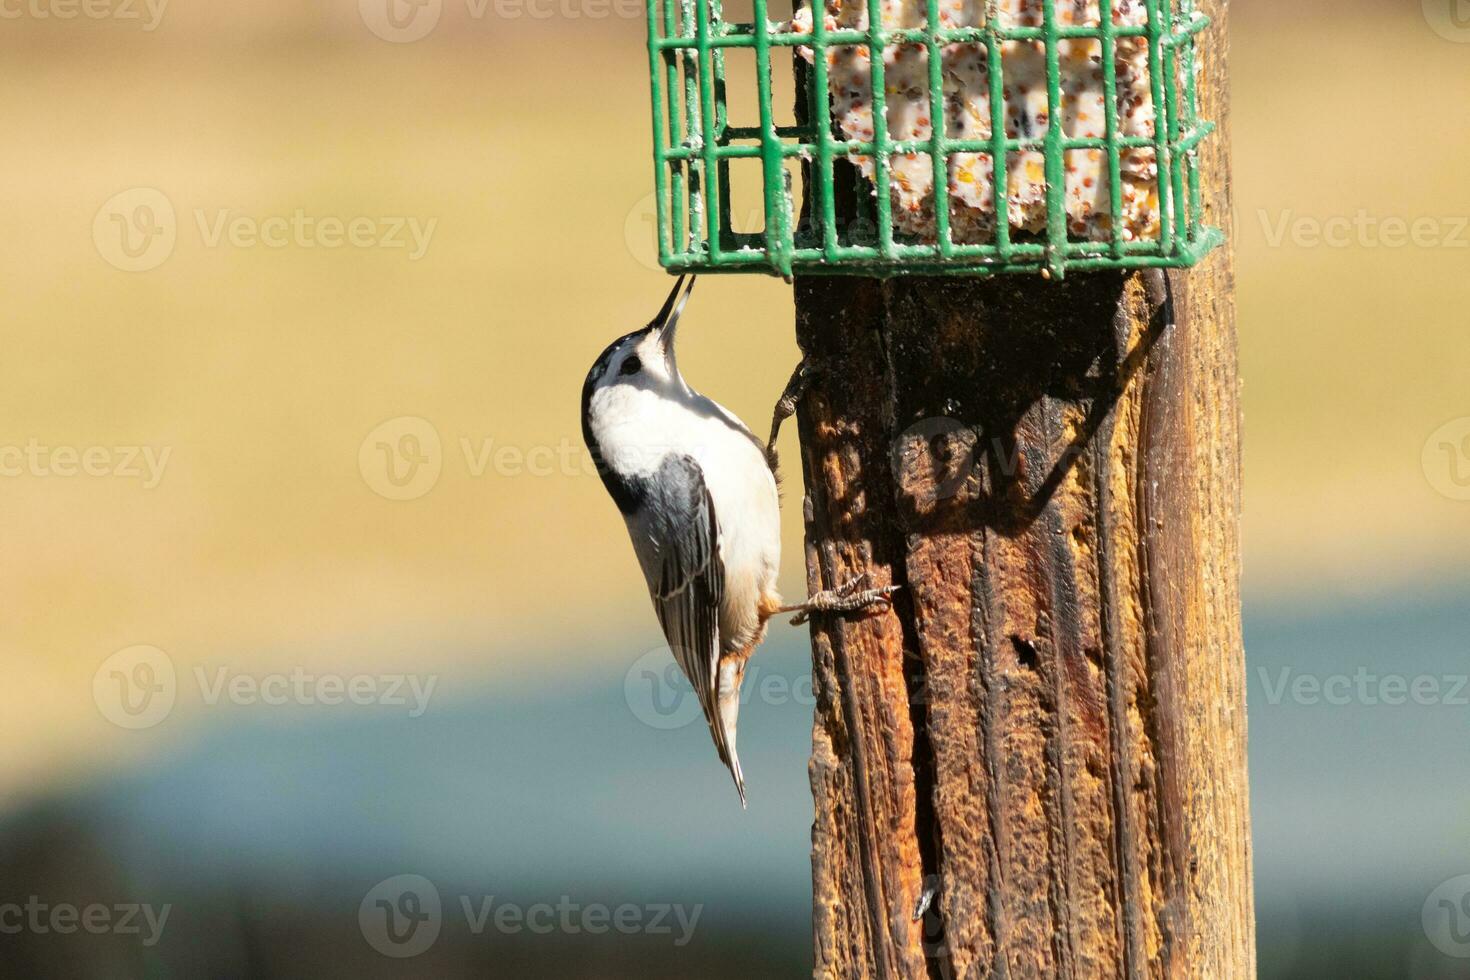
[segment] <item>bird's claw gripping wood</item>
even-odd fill
[[[844,613],[858,611],[880,603],[891,606],[893,596],[902,586],[892,585],[877,589],[866,588],[870,579],[865,573],[833,589],[821,591],[811,596],[805,603],[781,608],[780,612],[794,612],[798,613],[790,621],[792,625],[802,625],[809,621],[810,616],[815,613]]]
[[[779,460],[775,446],[782,423],[794,414],[799,404],[809,388],[817,369],[804,360],[798,364],[776,404],[773,414],[772,426],[765,453],[769,467],[775,473],[778,469]]]

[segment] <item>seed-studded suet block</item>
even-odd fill
[[[1219,232],[1203,226],[1197,147],[1214,127],[1197,119],[1198,37],[1209,21],[1194,11],[1194,0],[827,0],[819,15],[801,5],[787,21],[773,22],[764,0],[755,0],[754,23],[726,23],[716,0],[649,0],[659,249],[663,265],[675,270],[862,274],[1040,272],[1060,276],[1067,270],[1191,265],[1220,241]],[[754,127],[728,124],[725,60],[735,49],[754,49],[759,120]],[[737,233],[731,225],[730,171],[747,161],[761,168],[764,231]],[[794,125],[777,125],[771,71],[788,63],[797,70],[797,119]],[[801,195],[791,188],[791,160],[800,161]]]

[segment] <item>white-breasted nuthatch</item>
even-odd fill
[[[819,594],[799,605],[783,606],[776,589],[780,555],[779,496],[766,448],[737,417],[687,385],[675,364],[674,333],[695,282],[680,277],[659,313],[646,327],[619,338],[601,352],[581,391],[583,435],[605,486],[623,515],[665,638],[700,702],[721,760],[729,767],[744,806],[744,780],[735,747],[740,688],[748,659],[765,634],[768,620],[776,614],[855,610],[887,599],[896,588],[864,589],[861,579]]]

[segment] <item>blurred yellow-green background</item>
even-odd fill
[[[667,659],[621,526],[581,449],[577,396],[588,365],[609,339],[648,320],[667,287],[653,257],[642,11],[622,0],[431,0],[407,21],[386,21],[377,1],[17,0],[0,5],[3,352],[0,362],[0,718],[0,901],[151,901],[175,908],[158,944],[30,931],[0,937],[0,960],[21,976],[627,975],[716,969],[808,972],[806,755],[811,718],[801,633],[785,630],[762,656],[774,689],[748,712],[753,810],[740,815],[700,727],[639,698]],[[1461,0],[1392,3],[1243,0],[1232,9],[1237,274],[1246,431],[1245,579],[1262,974],[1450,977],[1463,968],[1428,922],[1436,887],[1470,871],[1470,802],[1463,758],[1470,712],[1447,691],[1470,667],[1470,221],[1470,14]],[[447,910],[464,894],[705,906],[692,939],[458,935],[409,960],[379,956],[358,932],[358,903],[375,882],[403,872],[436,881]],[[680,365],[695,384],[759,427],[795,360],[789,286],[741,276],[704,280],[681,333]],[[1281,693],[1281,678],[1351,676],[1360,670],[1440,681],[1434,702],[1393,705],[1358,692],[1342,705]],[[401,678],[407,703],[327,704],[249,694],[248,684],[290,677]],[[138,681],[173,671],[174,701],[160,718],[119,717],[115,674]],[[786,553],[799,555],[799,515],[786,514]],[[788,560],[786,592],[801,592],[801,569]]]

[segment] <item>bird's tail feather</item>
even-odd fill
[[[743,775],[736,748],[737,723],[740,704],[740,690],[745,667],[744,661],[731,658],[721,662],[719,668],[718,699],[717,714],[709,719],[712,734],[721,759],[730,771],[740,797],[742,808],[747,806]]]

